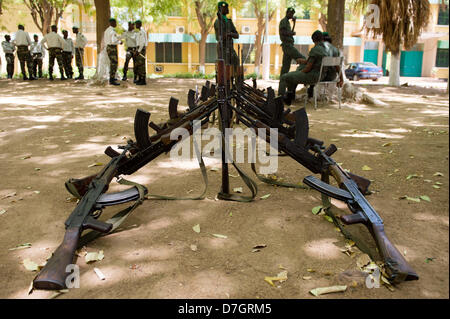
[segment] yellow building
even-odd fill
[[[190,73],[199,72],[199,46],[190,34],[200,37],[200,31],[196,19],[190,20],[179,13],[173,13],[164,23],[147,25],[149,44],[147,48],[147,69],[149,74],[161,74]],[[411,50],[402,52],[401,67],[401,76],[435,76],[441,78],[448,78],[448,36],[449,32],[448,19],[448,9],[444,12],[437,3],[441,0],[429,0],[432,7],[432,15],[430,24],[422,35],[417,45]],[[367,61],[382,66],[385,70],[389,68],[389,55],[384,50],[382,41],[378,39],[368,39],[361,30],[363,23],[363,17],[354,17],[349,12],[346,16],[344,38],[344,54],[346,63]],[[255,33],[257,29],[257,22],[251,10],[245,10],[237,11],[231,8],[230,15],[240,35],[239,39],[235,41],[235,49],[242,48],[244,57],[246,73],[254,73],[254,53]],[[85,51],[85,66],[95,68],[97,55],[95,25],[95,17],[90,16],[85,13],[82,6],[72,5],[66,11],[59,24],[59,30],[64,29],[71,30],[73,24],[78,23],[89,41]],[[311,35],[314,31],[321,28],[317,16],[313,13],[306,12],[302,13],[298,12],[297,16],[295,45],[305,56],[313,45]],[[270,61],[270,74],[279,74],[282,61],[282,53],[278,31],[279,22],[285,16],[285,7],[280,5],[269,25],[269,39],[271,56]],[[26,28],[29,33],[39,33],[26,9],[17,5],[8,9],[16,14],[17,19],[9,19],[5,27],[11,33],[17,29],[17,22],[25,23]],[[213,29],[207,40],[205,74],[214,73],[214,64],[216,57],[216,41]],[[124,48],[120,45],[119,54],[119,67],[123,65],[125,54]],[[6,68],[2,63],[2,70]],[[127,22],[123,22],[124,28]]]

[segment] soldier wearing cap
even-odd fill
[[[324,46],[328,51],[331,57],[337,57],[341,56],[339,49],[338,49],[333,45],[332,44],[332,38],[330,37],[328,32],[323,32],[323,44]],[[340,69],[340,67],[327,67],[321,72],[325,74],[323,77],[322,81],[334,81],[336,78]],[[314,85],[310,85],[308,88],[307,95],[308,93],[308,98],[312,98],[314,94]],[[340,85],[341,81],[343,84],[343,78],[342,73],[339,84]]]
[[[127,75],[129,63],[132,58],[133,60],[133,69],[135,81],[136,83],[136,57],[135,52],[137,47],[136,43],[136,39],[137,33],[133,30],[135,30],[135,23],[131,21],[129,22],[128,23],[128,31],[126,31],[121,35],[120,39],[124,39],[127,53],[126,52],[126,57],[123,68],[123,76],[122,81],[126,81],[127,79]]]
[[[45,51],[42,45],[39,41],[38,35],[34,34],[33,38],[35,38],[30,47],[31,55],[32,55],[33,67],[32,72],[33,70],[33,75],[36,79],[38,77],[43,78],[42,71],[43,60],[45,56]]]
[[[32,60],[31,55],[29,49],[30,44],[31,46],[31,41],[30,37],[28,33],[23,30],[25,30],[23,25],[18,25],[18,30],[15,34],[15,38],[12,42],[17,48],[17,53],[20,63],[22,74],[24,80],[33,80],[35,79],[32,74]],[[27,77],[25,66],[26,65],[28,69],[29,77]]]
[[[305,63],[306,57],[301,54],[294,46],[294,36],[297,33],[293,31],[289,20],[295,21],[296,17],[294,16],[295,10],[293,7],[287,9],[286,15],[280,22],[279,27],[279,31],[283,56],[282,66],[280,76],[284,74],[289,72],[291,65],[292,60],[296,60],[298,64]]]
[[[295,90],[298,84],[315,84],[319,79],[320,69],[323,57],[331,56],[331,52],[325,46],[323,42],[323,35],[321,31],[317,30],[312,35],[312,41],[314,42],[315,46],[310,50],[308,59],[305,64],[300,65],[296,71],[287,73],[281,76],[279,84],[278,94],[284,97],[285,104],[290,105],[295,97]],[[326,76],[323,73],[321,81]]]
[[[218,19],[215,20],[214,26],[216,39],[218,42],[217,48],[218,52],[218,57],[222,55],[227,65],[232,65],[235,73],[237,72],[237,68],[239,64],[238,57],[234,49],[233,44],[233,39],[238,39],[239,35],[231,19],[227,18],[226,16],[229,12],[228,4],[224,1],[218,2]]]
[[[135,23],[137,31],[137,35],[136,40],[137,49],[135,53],[136,57],[136,66],[135,64],[137,79],[136,85],[146,85],[146,53],[147,39],[147,35],[146,31],[142,27],[142,23],[139,19]]]
[[[62,31],[63,35],[63,38],[65,42],[63,49],[62,55],[65,73],[67,77],[67,78],[72,79],[73,77],[73,71],[72,64],[73,56],[75,52],[75,50],[72,39],[68,37],[68,33],[67,29]]]
[[[121,84],[116,80],[116,76],[118,65],[118,52],[117,45],[122,43],[121,42],[115,30],[117,23],[115,19],[111,18],[109,21],[110,26],[105,30],[104,35],[104,39],[106,47],[107,54],[109,58],[110,62],[110,77],[109,84],[117,86]]]
[[[74,80],[80,80],[84,79],[83,70],[84,72],[84,65],[83,61],[84,57],[84,48],[88,42],[87,38],[80,32],[79,33],[79,29],[78,25],[74,25],[72,29],[74,34],[76,35],[74,48],[75,46],[75,62],[79,72],[79,76]]]
[[[15,55],[14,57],[15,45],[9,41],[11,40],[11,39],[9,35],[5,35],[5,41],[2,41],[2,47],[5,55],[5,59],[7,64],[7,78],[11,80],[14,74],[14,61]]]
[[[61,36],[57,34],[57,26],[52,24],[51,28],[51,32],[46,34],[42,40],[41,39],[41,43],[49,52],[49,80],[53,81],[53,70],[55,58],[57,61],[61,76],[61,80],[67,80],[64,76],[64,72],[62,55],[62,51],[65,44],[64,40]],[[47,43],[48,47],[45,46]]]

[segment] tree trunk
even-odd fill
[[[255,41],[255,72],[259,78],[260,72],[261,63],[262,49],[262,35],[264,34],[264,30],[265,24],[263,19],[263,15],[261,14],[258,18],[257,29],[257,33],[254,35],[256,36]]]
[[[344,34],[345,12],[345,0],[328,0],[328,10],[327,29],[331,38],[333,39],[333,43],[338,49],[343,50],[344,48],[343,39],[344,41]]]
[[[108,0],[94,0],[96,11],[96,25],[97,47],[97,52],[99,55],[104,32],[108,27],[109,25],[110,13],[110,1]]]
[[[392,54],[391,55],[390,68],[389,73],[390,71],[389,78],[389,85],[398,87],[399,85],[400,87],[400,53],[396,55]]]
[[[327,20],[326,16],[325,16],[321,13],[320,12],[320,16],[318,21],[322,28],[324,32],[327,32]]]
[[[206,72],[205,66],[206,46],[206,42],[208,34],[207,30],[206,32],[202,30],[201,34],[201,38],[199,42],[199,62],[200,66],[199,67],[199,71],[201,74],[205,74]]]

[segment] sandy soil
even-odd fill
[[[264,185],[258,181],[258,199],[251,203],[233,203],[214,200],[220,185],[220,173],[209,169],[220,165],[215,161],[206,159],[210,184],[206,199],[201,201],[168,201],[148,200],[133,213],[119,232],[92,242],[86,251],[104,251],[105,259],[87,265],[84,258],[78,258],[81,274],[81,288],[71,290],[57,298],[449,298],[448,119],[449,111],[448,98],[442,90],[414,87],[392,88],[365,84],[366,88],[376,97],[387,103],[386,108],[347,103],[339,110],[336,104],[322,106],[316,111],[308,104],[311,127],[309,135],[340,146],[334,157],[343,167],[373,180],[370,202],[384,219],[387,234],[420,276],[420,281],[398,284],[393,292],[385,288],[369,289],[359,283],[355,288],[338,275],[345,271],[357,269],[356,260],[341,252],[346,241],[333,225],[320,216],[313,215],[310,209],[321,204],[319,195],[316,191],[292,190]],[[103,153],[106,147],[125,143],[124,137],[133,137],[133,120],[136,107],[150,110],[154,122],[168,119],[167,107],[170,96],[179,97],[181,106],[186,106],[187,90],[205,81],[173,79],[148,80],[148,86],[94,87],[81,83],[40,80],[35,82],[9,81],[2,79],[0,83],[0,145],[1,149],[0,212],[0,247],[0,298],[48,298],[52,292],[36,291],[28,296],[28,288],[36,273],[27,271],[21,262],[27,257],[40,265],[60,243],[64,234],[64,221],[75,206],[63,185],[69,177],[81,177],[95,173],[100,167],[87,168],[90,164],[109,160]],[[129,178],[148,186],[151,193],[184,196],[201,192],[202,183],[196,163],[171,162],[167,155],[163,155]],[[278,175],[286,181],[299,182],[310,173],[291,159],[282,157]],[[314,297],[309,292],[312,288],[348,283],[347,292]],[[288,280],[272,288],[263,278],[281,273],[280,265],[288,271]],[[399,200],[404,194],[413,197],[428,195],[432,202]],[[93,270],[96,266],[106,275],[106,280],[100,281]],[[32,243],[31,249],[8,250],[23,243]],[[239,178],[231,178],[232,187],[244,186]],[[251,252],[256,244],[267,244],[260,252]],[[191,227],[199,223],[202,231],[196,234]],[[116,209],[107,209],[104,214],[109,217]],[[210,234],[225,234],[227,239],[214,237]],[[371,167],[372,171],[362,171],[364,165]],[[266,200],[259,199],[266,194],[272,194]],[[250,173],[249,164],[242,167]],[[191,250],[191,245],[197,245],[197,251]],[[413,173],[419,177],[407,179]],[[438,171],[444,176],[433,176]]]

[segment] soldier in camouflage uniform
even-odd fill
[[[22,74],[24,80],[35,80],[32,70],[33,68],[33,64],[31,54],[29,50],[29,47],[32,43],[28,33],[24,31],[24,26],[19,24],[18,29],[15,35],[15,40],[14,38],[13,43],[17,48],[17,53],[20,63]],[[28,78],[26,73],[25,64],[27,67],[29,76]]]
[[[75,24],[72,29],[74,34],[75,34],[75,61],[79,72],[79,76],[74,80],[80,80],[84,79],[83,71],[84,71],[83,61],[84,55],[84,48],[88,42],[87,38],[80,32],[79,31],[79,27]]]
[[[320,69],[323,57],[331,56],[331,52],[325,46],[323,42],[323,36],[322,32],[317,30],[313,33],[312,38],[315,45],[310,51],[308,59],[305,64],[300,65],[296,71],[287,73],[281,76],[279,85],[278,94],[284,97],[285,104],[290,105],[295,97],[295,89],[298,84],[315,84],[319,79]],[[324,78],[325,74],[322,75]],[[288,91],[286,95],[286,90]]]
[[[9,35],[5,35],[5,41],[2,42],[2,47],[5,54],[5,58],[7,65],[7,78],[11,80],[14,74],[14,58],[15,60],[14,54],[15,48],[14,44],[10,42],[11,39]]]
[[[218,7],[220,18],[216,19],[214,26],[216,39],[218,42],[217,48],[218,56],[223,56],[226,65],[230,65],[233,66],[234,73],[237,74],[237,69],[239,65],[239,60],[235,50],[233,46],[233,39],[238,39],[239,35],[231,19],[227,18],[226,16],[229,12],[228,4],[224,1],[218,2]]]
[[[291,65],[292,60],[296,60],[299,64],[304,63],[306,58],[295,48],[294,43],[294,37],[292,37],[296,34],[292,29],[289,20],[295,21],[297,19],[294,15],[295,11],[293,8],[288,8],[286,12],[286,16],[280,21],[279,28],[280,39],[282,43],[281,45],[283,52],[283,57],[282,66],[281,70],[280,77],[284,74],[289,72]]]
[[[139,19],[135,23],[137,31],[136,40],[137,50],[135,51],[136,61],[136,70],[137,80],[136,85],[146,85],[146,53],[147,39],[147,35],[145,31],[142,27],[142,23]]]
[[[109,58],[110,62],[110,77],[109,84],[117,86],[121,84],[116,80],[116,76],[118,65],[118,50],[117,45],[120,43],[119,38],[115,30],[117,23],[115,19],[111,18],[109,21],[110,26],[105,30],[104,35],[104,39],[106,47],[107,54]]]
[[[51,29],[52,32],[46,34],[41,42],[45,49],[49,50],[49,80],[53,81],[53,69],[56,58],[61,76],[61,80],[66,80],[66,76],[65,78],[64,73],[62,53],[65,42],[61,36],[57,34],[57,26],[52,24]],[[47,43],[48,47],[45,46]]]

